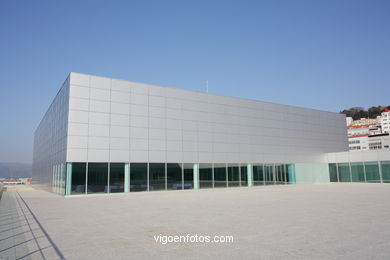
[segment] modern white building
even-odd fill
[[[35,132],[33,164],[33,184],[37,187],[64,195],[102,193],[230,187],[275,184],[329,182],[342,179],[332,177],[328,163],[332,162],[330,154],[348,151],[348,145],[345,118],[342,114],[205,93],[76,73],[70,73],[49,108]]]
[[[389,148],[390,144],[390,139],[389,135],[390,131],[390,116],[388,111],[388,107],[386,107],[384,112],[381,113],[381,116],[378,116],[374,119],[370,119],[362,118],[359,120],[354,120],[350,117],[346,118],[349,149],[350,151],[369,150],[385,149]]]
[[[381,117],[380,121],[381,125],[382,133],[390,133],[390,112],[388,111],[388,107],[386,107],[385,112],[383,112],[381,113]]]

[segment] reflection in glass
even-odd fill
[[[147,189],[147,163],[130,163],[130,192],[146,191]]]
[[[201,189],[204,188],[212,188],[213,186],[212,169],[213,171],[212,164],[199,164],[199,184]]]
[[[167,189],[170,190],[179,190],[183,189],[182,176],[182,165],[177,163],[167,163]]]
[[[184,189],[193,189],[193,164],[187,163],[185,163],[184,166]]]
[[[337,167],[335,163],[330,163],[329,166],[329,172],[330,182],[338,182],[337,171]]]
[[[351,166],[352,182],[365,182],[364,167],[363,163],[354,162],[350,163]]]
[[[276,164],[275,166],[275,170],[276,184],[284,184],[284,172],[283,165],[281,164]]]
[[[111,193],[125,192],[124,191],[124,170],[125,164],[123,163],[110,163],[110,176],[109,189]]]
[[[271,185],[275,184],[274,167],[274,165],[272,164],[264,165],[265,184],[267,185]]]
[[[241,185],[242,186],[248,186],[247,177],[247,167],[246,165],[244,166],[241,165],[240,169]]]
[[[149,166],[149,191],[158,190],[165,190],[165,163],[150,163]]]
[[[254,164],[253,167],[253,181],[254,185],[264,185],[264,181],[263,166],[262,164]]]
[[[95,193],[107,193],[108,191],[108,163],[88,163],[88,179],[87,192],[88,194]]]
[[[339,180],[341,182],[349,182],[351,181],[351,177],[350,172],[349,163],[338,163],[337,166],[338,166]]]
[[[226,164],[214,164],[214,187],[227,187],[227,179],[226,168]]]
[[[378,162],[365,162],[365,169],[367,182],[380,182],[379,169],[379,167]]]
[[[288,166],[289,165],[285,164],[283,165],[284,175],[284,180],[285,184],[289,184],[289,179],[288,168],[287,170]]]
[[[236,164],[229,164],[228,167],[228,187],[235,187],[239,186],[239,166]]]
[[[385,183],[390,183],[390,161],[381,161],[382,176],[384,184]]]
[[[286,170],[287,182],[290,184],[295,184],[295,165],[293,164],[287,164],[286,166]]]

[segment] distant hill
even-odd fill
[[[6,179],[13,178],[20,178],[31,177],[32,175],[32,165],[28,163],[1,163],[0,161],[0,178],[8,178]]]
[[[378,107],[373,106],[366,110],[362,107],[354,107],[349,109],[345,109],[339,113],[345,114],[347,117],[351,117],[355,120],[357,120],[361,118],[376,118],[376,117],[381,115],[381,114],[385,109],[386,106],[376,106]]]

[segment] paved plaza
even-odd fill
[[[174,259],[362,259],[390,259],[390,184],[339,184],[291,185],[187,191],[158,192],[70,197],[66,198],[46,192],[32,189],[8,190],[4,192],[0,204],[0,259],[149,259],[153,258]],[[234,237],[233,243],[156,243],[154,236],[165,235],[230,235]]]

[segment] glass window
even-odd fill
[[[130,166],[130,192],[146,191],[148,186],[147,185],[147,163],[131,163]]]
[[[286,164],[283,164],[284,179],[284,183],[287,184],[289,183],[288,175],[287,166]]]
[[[259,164],[255,164],[254,166],[253,164],[253,184],[256,185],[264,185],[264,178],[263,169],[263,165]]]
[[[354,162],[349,164],[351,165],[352,182],[365,182],[364,169],[364,167],[363,163]]]
[[[165,174],[165,163],[150,163],[149,166],[149,191],[158,190],[165,190],[165,179],[166,181]]]
[[[72,174],[71,183],[72,181],[71,188],[71,194],[85,194],[86,173],[86,163],[72,163]]]
[[[235,187],[239,186],[240,181],[239,178],[239,168],[238,164],[229,164],[228,167],[228,187]]]
[[[274,165],[270,164],[268,165],[264,165],[265,184],[268,185],[273,185],[275,183],[274,174]]]
[[[227,181],[226,168],[226,164],[214,164],[214,187],[227,187]]]
[[[247,176],[247,166],[245,165],[246,166],[242,166],[240,167],[241,181],[241,186],[246,186],[248,185]]]
[[[124,173],[125,164],[123,163],[110,163],[110,183],[109,181],[110,187],[110,191],[111,193],[124,192],[124,179],[125,171]]]
[[[184,167],[184,189],[193,189],[193,164],[185,163],[183,169]]]
[[[339,181],[342,182],[349,182],[351,181],[351,177],[350,172],[349,163],[338,163],[337,166],[338,164]]]
[[[212,164],[199,164],[199,182],[200,188],[212,188],[213,186],[213,178],[212,173],[213,167],[212,169]]]
[[[88,163],[88,181],[87,192],[88,194],[95,193],[104,193],[108,192],[108,163]]]
[[[329,166],[329,174],[330,182],[338,182],[337,171],[337,167],[335,163],[330,163]]]
[[[167,189],[170,190],[178,190],[183,189],[182,176],[182,164],[174,163],[168,163],[167,166]]]
[[[378,162],[366,162],[365,165],[366,176],[367,182],[380,182],[379,169],[379,167]]]
[[[381,161],[381,165],[383,181],[385,183],[390,183],[390,161]]]
[[[284,171],[283,166],[282,164],[278,164],[276,165],[275,166],[275,171],[276,183],[279,184],[284,184]]]
[[[295,165],[293,164],[287,164],[286,167],[286,177],[287,183],[295,184],[296,180],[295,182]]]

